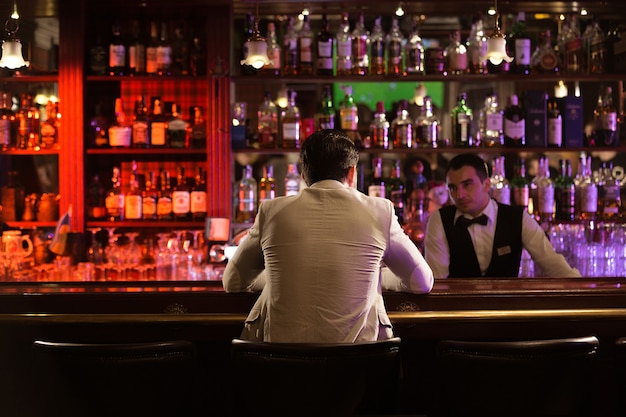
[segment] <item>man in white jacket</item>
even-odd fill
[[[303,178],[308,186],[294,196],[276,198],[262,203],[254,224],[228,264],[223,277],[224,290],[228,292],[249,291],[261,281],[263,290],[247,318],[241,338],[271,342],[310,342],[349,343],[380,340],[394,337],[382,296],[382,288],[413,293],[428,293],[433,287],[433,274],[423,257],[402,229],[395,215],[392,203],[387,199],[367,196],[356,189],[358,150],[350,139],[340,130],[323,130],[313,134],[303,142],[300,157]]]

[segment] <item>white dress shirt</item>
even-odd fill
[[[526,249],[535,263],[539,266],[545,275],[552,277],[580,277],[579,271],[569,266],[564,257],[556,252],[539,224],[528,212],[524,212],[522,219],[522,247]],[[425,255],[428,263],[433,271],[435,278],[447,278],[449,274],[449,262],[450,256],[449,247],[442,223],[440,212],[437,210],[431,214],[427,226],[425,241]],[[485,274],[491,261],[498,211],[498,204],[492,198],[481,214],[485,214],[488,218],[487,225],[472,224],[468,228],[474,247],[482,275]],[[463,214],[457,210],[455,214],[454,221]]]
[[[338,181],[325,180],[302,190],[295,196],[277,198],[261,204],[254,225],[227,265],[223,278],[224,289],[228,292],[248,291],[260,275],[265,281],[261,294],[247,318],[241,338],[274,342],[316,342],[349,343],[382,339],[393,336],[382,296],[382,288],[417,293],[428,293],[433,286],[433,275],[425,260],[397,222],[391,202],[387,199],[370,197]]]

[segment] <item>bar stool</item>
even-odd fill
[[[194,380],[193,373],[196,360],[196,349],[192,343],[187,341],[175,341],[110,344],[67,343],[44,341],[34,341],[33,346],[34,356],[38,366],[40,382],[44,388],[46,415],[70,417],[87,416],[92,417],[191,416]]]
[[[235,414],[239,416],[344,416],[363,413],[388,414],[395,410],[400,378],[400,337],[382,341],[352,344],[269,343],[247,341],[236,339],[231,343],[231,356],[233,371],[233,391],[237,397],[233,401]]]
[[[505,416],[509,417],[524,416],[542,417],[553,416],[588,416],[590,405],[591,365],[599,345],[598,338],[592,336],[560,339],[520,341],[466,341],[444,340],[438,343],[437,352],[440,369],[441,398],[439,402],[442,406],[441,414],[448,416]]]

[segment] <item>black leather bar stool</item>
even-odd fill
[[[509,417],[588,416],[590,404],[591,366],[599,345],[598,338],[585,337],[545,340],[515,341],[464,341],[446,340],[439,342],[437,350],[440,367],[441,398],[439,402],[442,407],[440,414],[448,416],[505,416]]]
[[[231,345],[231,357],[233,368],[234,408],[236,415],[249,417],[256,416],[346,416],[365,413],[388,414],[395,410],[401,368],[399,351],[401,343],[400,337],[389,340],[355,344],[262,343],[234,339]]]
[[[33,349],[39,372],[39,383],[43,384],[47,416],[134,417],[143,416],[182,417],[191,415],[194,379],[193,375],[196,359],[196,348],[190,341],[149,342],[122,344],[95,344],[34,341]]]

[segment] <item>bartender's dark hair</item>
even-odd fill
[[[474,168],[477,174],[481,181],[483,181],[489,177],[488,169],[487,165],[483,159],[479,156],[475,154],[466,154],[460,154],[451,159],[448,164],[445,173],[447,177],[449,171],[453,170],[455,171],[460,169],[465,166],[469,166]]]
[[[315,132],[311,135],[303,142],[300,154],[300,160],[302,167],[303,178],[308,186],[319,181],[331,179],[343,182],[347,177],[350,168],[357,165],[359,158],[359,153],[354,143],[343,131],[327,129]]]

